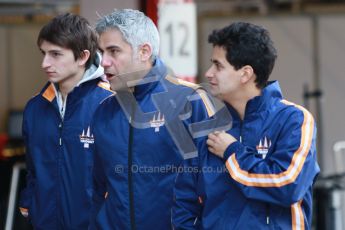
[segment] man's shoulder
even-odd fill
[[[113,94],[115,93],[112,89],[111,91],[110,84],[107,82],[102,80],[98,80],[100,81],[97,81],[97,87],[107,92],[109,92],[109,94]]]
[[[35,95],[28,100],[25,106],[25,110],[27,110],[33,107],[39,106],[39,104],[41,104],[42,95],[41,94],[37,94]]]
[[[161,85],[163,88],[163,90],[170,94],[170,96],[176,99],[179,98],[183,98],[187,97],[191,99],[190,97],[194,97],[193,101],[197,98],[202,99],[203,96],[207,94],[205,89],[204,91],[202,86],[196,83],[189,82],[170,75],[168,75],[161,81]]]
[[[115,92],[110,89],[110,87],[109,83],[99,79],[95,79],[95,80],[89,82],[86,87],[87,88],[83,89],[76,94],[75,93],[74,97],[78,98],[82,96],[84,100],[87,103],[94,103],[98,104],[102,102],[102,101],[115,93]]]
[[[282,118],[284,117],[292,121],[296,121],[299,119],[302,121],[306,120],[310,120],[313,121],[314,119],[313,115],[305,108],[304,107],[300,105],[289,101],[285,99],[280,99],[278,105],[276,106],[281,108],[276,110],[279,112],[279,116]]]
[[[99,107],[102,107],[100,108],[105,109],[110,108],[114,106],[114,104],[117,104],[116,96],[115,98],[116,93],[115,93],[108,95],[108,96],[101,100],[99,104],[100,104]]]
[[[186,88],[194,90],[194,91],[202,87],[199,84],[190,82],[168,74],[164,79],[165,81],[170,87],[175,88]]]
[[[52,83],[49,82],[48,81],[40,91],[35,93],[28,101],[25,106],[26,108],[29,107],[34,106],[34,104],[41,103],[42,99],[45,98],[52,100],[55,98],[55,91],[54,91]]]
[[[98,93],[98,94],[100,93],[106,95],[110,95],[114,93],[113,89],[112,91],[109,83],[101,78],[97,78],[84,83],[81,84],[85,85],[85,87],[87,90],[88,94],[91,92]]]
[[[204,109],[207,113],[209,117],[213,116],[216,113],[215,108],[213,97],[209,94],[203,86],[199,84],[186,81],[182,79],[180,79],[176,77],[167,75],[165,79],[165,80],[169,85],[168,90],[173,96],[174,100],[179,101],[179,99],[183,100],[184,101],[188,100],[189,101],[194,105],[198,105],[199,106],[195,106],[200,110],[203,106]]]

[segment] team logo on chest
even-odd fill
[[[271,145],[271,140],[266,136],[262,138],[261,138],[258,145],[256,147],[258,154],[262,156],[262,159],[266,159],[265,158],[268,152]]]
[[[150,122],[150,126],[153,128],[155,128],[155,132],[159,132],[159,128],[165,124],[165,121],[164,114],[162,115],[159,111],[157,116],[157,118],[155,113],[153,117],[153,118]]]
[[[88,127],[86,131],[86,134],[83,128],[82,134],[78,137],[80,137],[80,142],[84,144],[84,148],[89,148],[89,144],[93,144],[94,143],[94,139],[93,134],[90,133],[90,127]]]

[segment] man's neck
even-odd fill
[[[70,77],[66,79],[65,80],[58,83],[59,87],[59,90],[62,96],[62,98],[64,101],[67,96],[81,80],[82,79],[85,72],[86,71],[79,71],[78,73],[73,76]]]
[[[244,89],[239,91],[238,95],[233,96],[227,95],[229,96],[224,96],[223,100],[232,106],[237,112],[241,120],[243,120],[245,115],[246,106],[249,100],[250,100],[257,96],[261,95],[261,90],[255,87],[254,88],[248,89]]]

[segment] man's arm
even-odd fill
[[[197,229],[198,223],[201,213],[202,207],[199,202],[199,198],[197,192],[197,170],[198,172],[197,157],[192,159],[184,160],[179,170],[179,174],[177,176],[175,185],[174,190],[174,204],[172,208],[172,223],[175,229]]]
[[[206,92],[202,89],[198,89],[192,102],[192,115],[188,121],[187,126],[193,123],[194,127],[189,129],[197,132],[192,133],[194,143],[199,156],[184,160],[179,170],[174,189],[174,205],[172,209],[172,220],[174,229],[199,229],[201,224],[202,208],[203,208],[202,203],[200,198],[201,188],[198,188],[202,182],[198,180],[201,170],[199,161],[201,156],[209,155],[206,143],[207,135],[210,130],[218,128],[228,127],[221,122],[226,119],[221,120],[215,116],[216,111]],[[206,135],[202,135],[204,132]]]
[[[20,209],[21,214],[25,217],[29,217],[29,210],[31,203],[32,197],[35,195],[33,194],[35,183],[35,173],[32,160],[29,146],[28,125],[26,117],[24,112],[24,117],[22,125],[22,132],[26,149],[25,151],[26,153],[26,169],[27,173],[26,178],[26,187],[22,190],[19,203]]]
[[[286,121],[274,146],[274,151],[264,159],[255,157],[256,149],[245,146],[228,134],[224,133],[220,133],[212,134],[208,141],[210,151],[221,157],[225,142],[231,143],[229,144],[223,156],[226,160],[226,166],[232,178],[236,181],[238,186],[246,197],[273,203],[284,206],[289,206],[302,199],[305,194],[312,185],[319,170],[316,158],[315,137],[316,139],[316,129],[313,118],[309,112],[300,107],[301,110],[296,110]]]
[[[93,158],[92,177],[93,175],[93,185],[92,202],[90,220],[90,228],[88,229],[96,229],[96,219],[99,211],[105,200],[107,195],[106,186],[106,176],[105,174],[103,165],[102,160],[97,150],[97,145],[99,144],[97,141],[97,131],[96,131],[94,123],[93,123],[91,127],[93,131],[95,138],[95,143],[90,146],[92,146]]]

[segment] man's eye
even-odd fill
[[[118,51],[120,50],[114,49],[110,50],[111,54],[114,55],[120,52]]]

